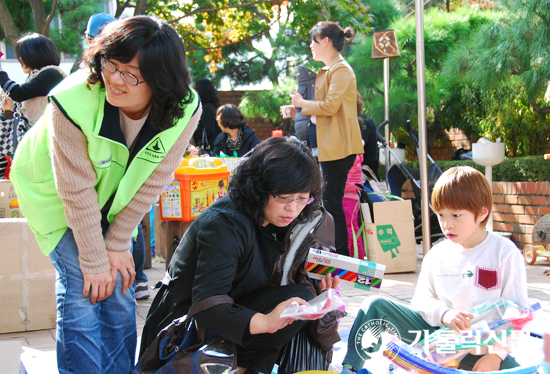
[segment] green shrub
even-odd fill
[[[501,164],[493,166],[493,181],[528,182],[550,181],[550,160],[544,160],[543,156],[528,156],[524,157],[506,158]],[[469,160],[460,160],[456,161],[436,161],[443,171],[455,166],[470,166],[485,174],[485,167],[477,164],[473,161]],[[404,162],[407,167],[417,169],[419,168],[419,161]],[[383,179],[385,175],[385,166],[380,164],[379,174]]]

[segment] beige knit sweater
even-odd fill
[[[83,273],[98,273],[111,270],[107,250],[120,252],[130,250],[133,232],[146,212],[150,210],[152,204],[157,201],[165,186],[173,182],[173,172],[180,165],[183,155],[201,116],[202,107],[195,113],[179,138],[151,175],[140,188],[129,204],[116,215],[105,236],[102,235],[100,207],[96,190],[97,177],[87,151],[88,145],[86,136],[66,118],[56,105],[52,102],[53,107],[48,122],[51,145],[51,156],[56,186],[64,207],[67,224],[72,229],[79,252],[80,267]],[[139,120],[132,120],[119,111],[121,128],[127,144],[133,144],[149,113]]]

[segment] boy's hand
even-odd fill
[[[489,372],[496,371],[500,370],[500,365],[502,361],[499,355],[487,353],[477,361],[472,370],[472,371],[477,372]]]
[[[449,327],[458,332],[459,332],[470,327],[470,319],[474,318],[473,314],[463,311],[450,309],[442,315],[441,321],[444,325]]]

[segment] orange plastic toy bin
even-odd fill
[[[174,171],[174,180],[171,185],[166,186],[164,191],[159,197],[161,221],[167,221],[172,220],[189,222],[197,218],[200,214],[217,200],[224,196],[227,192],[228,181],[230,174],[227,168],[220,159],[192,157],[185,157],[179,168]]]

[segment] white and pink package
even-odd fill
[[[300,305],[295,302],[291,303],[287,309],[281,314],[280,318],[293,318],[299,320],[315,320],[321,318],[327,313],[340,308],[345,307],[345,305],[339,296],[337,291],[331,288],[309,301],[309,305]]]

